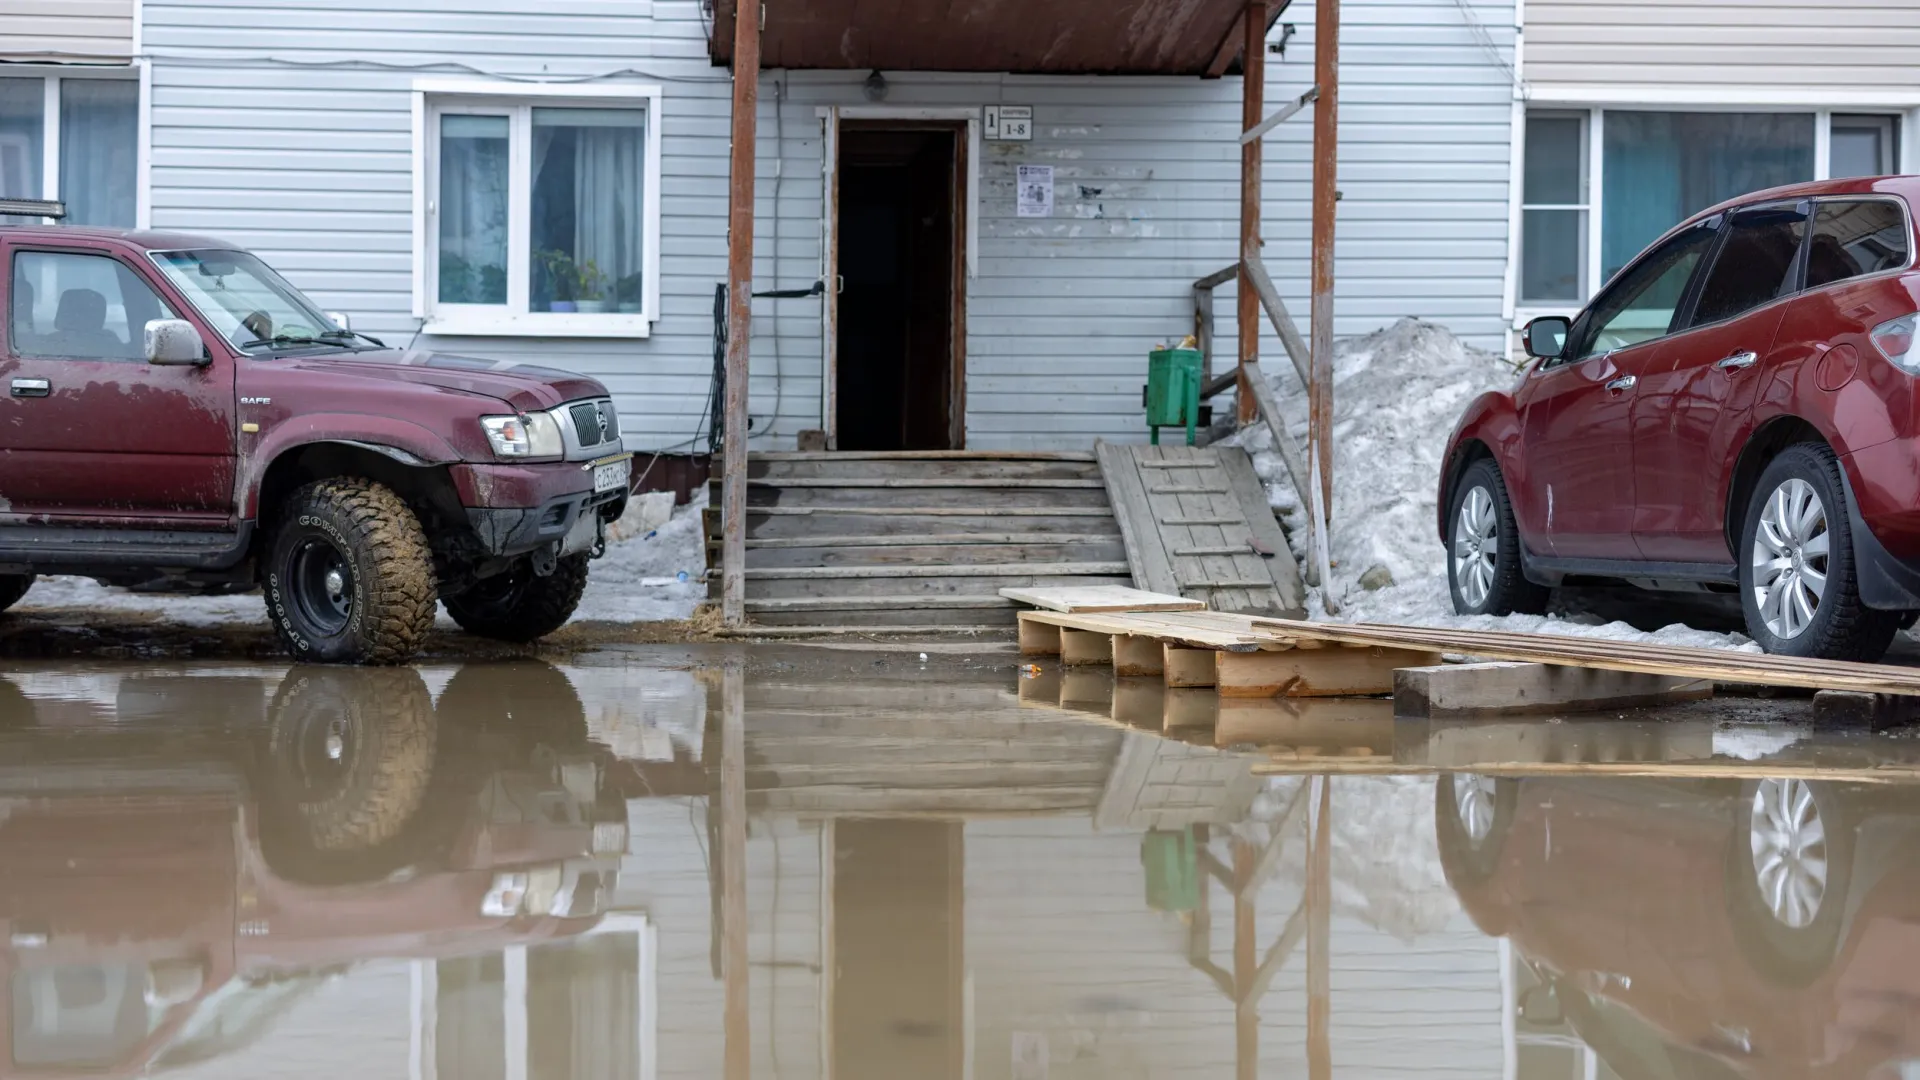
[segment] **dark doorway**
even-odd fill
[[[848,121],[841,126],[838,171],[837,264],[844,286],[837,303],[837,448],[844,450],[959,450],[964,444],[964,321],[961,295],[964,213],[957,198],[964,190],[964,125],[924,123],[914,125]]]
[[[842,819],[834,823],[833,927],[835,959],[831,988],[832,1074],[837,1080],[958,1079],[964,1062],[962,829],[958,822]]]

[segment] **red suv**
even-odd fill
[[[1459,614],[1540,612],[1549,586],[1604,579],[1655,589],[1738,592],[1750,635],[1771,653],[1874,661],[1920,604],[1920,349],[1913,348],[1920,293],[1911,202],[1920,195],[1920,177],[1825,181],[1760,192],[1708,209],[1670,231],[1619,272],[1577,318],[1535,318],[1522,336],[1532,362],[1512,392],[1485,394],[1470,404],[1451,439],[1440,478],[1440,534],[1446,546],[1453,603]]]
[[[298,660],[398,663],[411,657],[432,623],[437,599],[471,633],[524,642],[558,629],[574,611],[605,530],[628,500],[630,465],[612,403],[600,383],[564,372],[389,348],[320,310],[257,257],[214,239],[163,233],[37,226],[0,229],[0,487],[0,611],[21,599],[39,572],[90,576],[112,584],[227,588],[258,583],[281,641]]]

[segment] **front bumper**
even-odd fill
[[[593,492],[593,462],[551,462],[521,464],[460,464],[450,468],[455,488],[478,544],[490,556],[512,557],[560,542],[562,556],[590,549],[599,544],[602,524],[620,516],[630,495],[629,487]]]

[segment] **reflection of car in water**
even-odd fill
[[[1539,976],[1552,1007],[1523,1000],[1521,1013],[1557,1013],[1619,1076],[1902,1077],[1920,1065],[1920,821],[1920,802],[1908,791],[1778,777],[1746,782],[1547,778],[1501,779],[1462,774],[1439,778],[1435,819],[1443,864],[1466,909],[1483,932],[1507,937]]]
[[[608,786],[605,753],[587,741],[582,709],[563,675],[543,664],[465,667],[446,686],[437,709],[419,675],[410,670],[294,669],[268,697],[253,678],[126,678],[119,683],[111,724],[72,721],[65,702],[39,702],[0,678],[0,951],[0,995],[8,999],[0,1032],[0,1076],[123,1075],[205,1059],[253,1039],[291,1003],[354,961],[376,957],[450,958],[543,940],[566,940],[595,927],[606,908],[626,841],[625,802]]]

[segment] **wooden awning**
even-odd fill
[[[762,68],[1128,75],[1216,76],[1239,70],[1245,0],[808,0],[801,2],[766,2],[762,47]],[[735,0],[717,0],[710,49],[715,64],[731,64]],[[1287,3],[1279,1],[1269,9],[1270,22],[1277,21]]]

